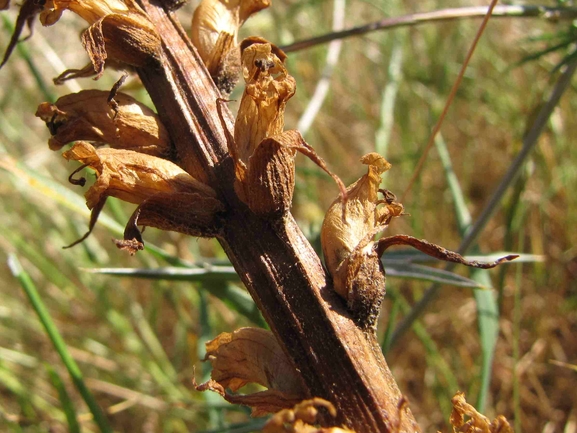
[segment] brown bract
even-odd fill
[[[89,24],[89,28],[82,33],[82,42],[91,60],[90,64],[79,70],[68,70],[55,79],[56,84],[68,79],[96,75],[96,79],[102,75],[106,61],[110,59],[132,66],[141,67],[158,59],[161,40],[156,30],[146,15],[134,0],[47,0],[40,15],[40,22],[46,26],[52,25],[59,20],[64,10],[71,10],[81,17]]]
[[[307,397],[307,393],[297,372],[281,348],[273,334],[269,331],[256,328],[241,328],[231,333],[224,333],[206,344],[207,353],[205,359],[212,363],[211,381],[197,386],[198,390],[211,390],[219,393],[229,402],[250,406],[253,416],[262,416],[268,413],[291,407]],[[264,386],[267,390],[248,395],[230,394],[226,392],[227,388],[235,392],[248,383],[254,383]]]
[[[120,93],[115,94],[116,109],[112,108],[109,102],[109,92],[97,90],[84,90],[78,93],[72,94],[61,97],[53,104],[46,102],[39,105],[35,115],[45,121],[52,136],[49,141],[50,150],[58,150],[68,143],[77,140],[88,140],[102,144],[107,144],[114,148],[130,150],[166,158],[171,155],[171,143],[169,135],[159,118],[151,109],[140,103],[130,96]]]
[[[237,40],[238,30],[251,15],[271,5],[269,0],[203,0],[195,10],[192,21],[191,34],[191,39],[217,86],[222,93],[227,95],[231,93],[238,81],[241,69],[240,62],[240,50]]]
[[[513,433],[513,430],[504,416],[500,415],[494,420],[491,423],[488,418],[481,414],[471,405],[466,402],[465,394],[458,391],[452,399],[453,409],[450,418],[450,422],[453,427],[453,433]]]
[[[143,244],[135,224],[147,225],[167,230],[173,230],[197,236],[215,236],[220,226],[217,216],[224,208],[213,189],[195,179],[175,164],[167,160],[129,150],[105,148],[96,149],[88,143],[80,141],[62,155],[67,159],[79,161],[96,172],[97,180],[88,190],[85,195],[88,208],[92,210],[89,232],[73,245],[82,240],[90,233],[106,200],[109,196],[140,205],[131,218],[125,233],[125,241],[137,240],[131,246]],[[74,179],[70,182],[83,185],[86,179]]]

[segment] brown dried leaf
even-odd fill
[[[65,144],[78,140],[88,140],[110,145],[112,148],[131,150],[165,158],[171,154],[171,144],[169,135],[159,118],[152,110],[129,96],[121,93],[114,95],[117,106],[116,111],[110,107],[108,92],[96,90],[84,90],[78,93],[66,95],[60,98],[53,104],[45,102],[38,107],[36,116],[44,120],[52,135],[49,141],[49,147],[53,150],[60,150]]]
[[[298,373],[281,348],[273,334],[269,331],[256,328],[241,328],[231,333],[224,333],[206,344],[207,352],[206,358],[212,365],[212,381],[199,386],[199,390],[210,389],[218,392],[229,401],[240,404],[248,405],[253,408],[253,414],[259,415],[282,408],[290,407],[307,396],[307,392]],[[249,395],[230,395],[225,392],[225,387],[235,392],[248,383],[256,383],[268,388],[268,390]]]
[[[464,393],[458,391],[452,399],[453,409],[449,420],[455,433],[514,433],[512,428],[503,416],[499,416],[492,422],[486,417],[478,412],[474,407],[466,402]]]

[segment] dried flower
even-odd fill
[[[450,422],[453,427],[453,433],[513,433],[513,430],[504,416],[500,415],[492,422],[486,417],[480,413],[471,405],[466,402],[465,394],[461,392],[457,392],[451,400],[453,405],[453,409],[450,418]]]
[[[191,39],[217,86],[225,94],[230,94],[239,80],[240,68],[240,51],[237,39],[238,30],[251,15],[269,6],[271,0],[202,0],[193,14]]]
[[[119,246],[128,248],[131,252],[142,247],[136,224],[153,226],[161,229],[177,231],[197,236],[215,236],[219,230],[218,215],[224,208],[213,189],[203,183],[198,181],[175,164],[163,159],[129,150],[104,148],[96,149],[87,142],[78,142],[62,155],[67,159],[79,161],[96,172],[97,180],[86,192],[87,207],[92,210],[89,232],[72,246],[86,238],[90,233],[106,200],[109,196],[140,205],[131,218],[124,237],[129,243],[119,242]],[[74,179],[70,176],[71,183],[84,185],[85,179]]]
[[[100,77],[104,70],[105,63],[108,58],[133,66],[140,67],[158,59],[161,40],[157,32],[145,13],[134,0],[47,0],[40,15],[40,21],[45,26],[51,26],[59,20],[64,10],[71,10],[82,18],[89,24],[89,28],[82,33],[82,42],[92,62],[81,70],[68,70],[55,79],[55,83],[60,83],[66,79],[83,77],[96,74],[96,78]]]
[[[160,157],[169,157],[171,153],[171,143],[169,135],[159,118],[151,109],[140,103],[130,96],[120,93],[115,94],[116,109],[112,108],[109,102],[109,92],[94,90],[84,90],[78,93],[72,94],[61,97],[53,104],[45,102],[39,105],[36,115],[46,122],[52,136],[49,141],[50,150],[58,150],[68,143],[78,140],[87,140],[109,145],[114,148],[132,150]]]
[[[336,181],[344,195],[344,186],[338,177],[331,173],[324,162],[306,142],[297,130],[283,131],[285,104],[294,94],[297,85],[284,66],[285,54],[279,49],[261,38],[249,38],[241,43],[243,68],[243,75],[246,85],[235,124],[234,137],[228,135],[229,150],[235,163],[235,189],[240,199],[247,204],[252,211],[260,215],[283,214],[289,210],[292,203],[294,184],[295,158],[297,150],[307,156]]]
[[[369,166],[368,173],[346,189],[346,202],[340,196],[332,204],[326,214],[321,231],[321,241],[326,264],[333,281],[334,288],[347,302],[348,307],[357,323],[363,329],[374,330],[385,291],[385,275],[380,258],[387,248],[394,245],[409,245],[427,254],[442,260],[455,262],[478,268],[491,268],[505,261],[515,259],[516,255],[507,256],[491,263],[468,261],[458,254],[447,250],[437,245],[405,235],[399,235],[382,238],[376,243],[373,238],[388,226],[392,219],[403,214],[403,207],[391,192],[379,188],[382,174],[390,168],[390,164],[381,156],[375,153],[370,153],[362,157],[361,162]],[[381,200],[378,196],[379,192],[384,196]]]
[[[252,407],[252,416],[261,416],[286,408],[290,408],[299,402],[308,395],[296,370],[283,351],[272,332],[257,328],[241,328],[231,333],[223,333],[213,340],[206,344],[206,359],[212,364],[211,380],[195,387],[200,391],[211,390],[218,393],[231,403],[246,405]],[[248,383],[257,383],[269,389],[246,395],[230,394],[225,391],[226,387],[235,392]]]

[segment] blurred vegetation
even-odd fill
[[[82,80],[54,88],[50,80],[65,69],[83,66],[87,60],[78,39],[82,23],[67,13],[55,28],[35,28],[34,36],[18,48],[0,77],[0,431],[21,432],[108,431],[95,419],[88,399],[73,385],[79,381],[104,410],[112,430],[119,432],[254,431],[263,421],[249,419],[247,409],[231,406],[215,395],[193,391],[192,378],[206,379],[210,369],[199,361],[204,355],[204,342],[227,330],[263,323],[216,242],[148,229],[144,235],[149,249],[131,258],[117,250],[109,239],[119,236],[132,208],[111,199],[92,236],[74,249],[61,250],[84,233],[89,219],[81,188],[66,183],[74,167],[47,148],[48,130],[34,115],[38,103],[84,88],[109,89],[121,73],[109,70],[100,81]],[[499,413],[514,421],[517,431],[571,432],[577,423],[577,374],[564,363],[577,365],[577,195],[572,192],[577,185],[577,101],[574,79],[515,181],[479,239],[478,252],[513,251],[545,256],[545,262],[507,265],[475,279],[490,283],[494,292],[444,286],[410,331],[391,342],[392,331],[430,286],[430,282],[390,277],[379,329],[391,368],[424,431],[449,430],[450,398],[459,388],[491,417]],[[432,152],[403,204],[411,216],[396,221],[390,229],[457,249],[467,226],[467,216],[475,220],[502,179],[564,67],[556,67],[563,61],[571,61],[575,30],[570,22],[503,18],[490,20]],[[328,95],[305,137],[348,184],[365,172],[358,160],[362,154],[378,150],[394,164],[385,177],[386,187],[400,196],[405,189],[481,21],[463,20],[374,33],[344,41],[329,81]],[[275,0],[273,7],[247,22],[243,35],[258,34],[280,45],[331,31],[334,2]],[[307,160],[301,158],[293,212],[310,240],[317,245],[322,215],[338,192]],[[290,54],[288,66],[299,87],[287,110],[287,129],[296,127],[325,71],[328,47],[321,46]],[[345,7],[347,28],[385,17],[469,5],[438,1],[348,1]],[[169,265],[197,269],[183,277],[173,267],[155,278],[129,278],[87,271],[98,268],[163,268]],[[491,331],[479,334],[478,306],[494,305],[499,327],[493,358]],[[2,13],[2,50],[8,40],[15,9]],[[135,77],[122,89],[143,101],[149,100]],[[64,340],[64,355],[57,353],[49,328]],[[179,13],[188,27],[194,4],[188,4]],[[54,324],[52,328],[36,314],[42,309]],[[562,38],[566,43],[557,50],[547,50]]]

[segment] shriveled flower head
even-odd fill
[[[347,188],[347,200],[343,203],[341,198],[336,199],[328,210],[323,223],[321,234],[321,240],[326,263],[329,270],[333,276],[344,272],[343,264],[352,255],[355,250],[364,251],[370,255],[374,244],[373,239],[376,234],[386,228],[392,218],[401,215],[403,211],[403,206],[395,202],[391,194],[383,190],[386,196],[382,199],[378,198],[381,175],[392,167],[384,158],[376,153],[370,153],[362,157],[361,162],[368,165],[368,172],[353,184]],[[346,278],[334,278],[335,290],[346,299],[349,288],[346,282]]]
[[[109,92],[97,90],[84,90],[77,93],[66,95],[58,99],[54,104],[46,102],[39,105],[35,115],[45,121],[52,136],[49,141],[50,150],[58,150],[68,143],[78,140],[88,140],[102,144],[107,144],[114,148],[132,150],[157,156],[169,157],[171,153],[171,142],[168,132],[154,111],[137,101],[129,95],[118,93],[114,96],[115,108],[109,102]]]
[[[131,252],[142,248],[142,241],[136,223],[198,236],[214,236],[219,230],[217,216],[224,208],[212,188],[194,178],[175,164],[167,160],[133,151],[107,148],[96,149],[88,143],[80,141],[62,155],[67,159],[78,161],[96,172],[97,180],[86,192],[87,207],[92,210],[89,232],[74,245],[89,235],[108,197],[115,197],[124,201],[140,205],[129,221],[125,235],[126,244],[120,241],[118,246],[125,247]],[[70,176],[70,182],[84,186],[85,178],[75,179]]]

